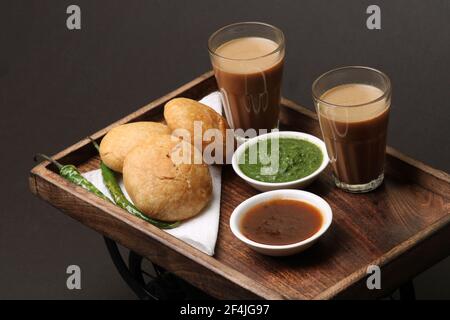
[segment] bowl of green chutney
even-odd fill
[[[329,159],[326,151],[325,143],[320,139],[312,135],[306,133],[291,131],[276,131],[255,137],[248,140],[238,147],[233,156],[232,161],[232,165],[235,172],[250,185],[256,189],[262,191],[267,191],[281,189],[299,189],[304,188],[311,184],[326,167],[329,163]]]

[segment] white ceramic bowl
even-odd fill
[[[281,131],[277,132],[273,132],[261,135],[248,140],[238,147],[232,158],[232,166],[234,170],[240,177],[257,190],[261,191],[265,191],[281,189],[291,189],[304,188],[314,181],[321,172],[325,169],[329,162],[329,160],[325,144],[321,139],[306,133],[290,131]],[[322,158],[322,162],[318,169],[309,175],[300,179],[287,182],[280,182],[276,183],[259,181],[249,177],[243,173],[239,166],[238,162],[241,157],[247,148],[262,140],[273,137],[284,138],[290,138],[304,140],[314,144],[321,150],[323,156]]]
[[[322,198],[310,192],[299,190],[286,189],[284,190],[275,190],[259,194],[246,200],[236,207],[230,217],[230,227],[233,234],[248,246],[259,253],[272,256],[286,256],[298,253],[308,248],[316,242],[328,229],[332,221],[332,210],[328,203]],[[248,210],[258,204],[275,199],[292,199],[307,202],[318,208],[323,218],[323,222],[321,228],[312,236],[300,242],[287,245],[270,245],[258,243],[249,239],[243,235],[240,229],[241,220]]]

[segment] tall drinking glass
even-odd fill
[[[231,128],[235,130],[236,139],[244,139],[246,129],[252,129],[258,131],[262,129],[270,130],[278,127],[279,108],[281,93],[281,84],[285,51],[284,35],[278,28],[264,23],[254,22],[244,22],[225,26],[210,36],[208,43],[208,47],[212,64],[217,82],[220,89],[226,117]]]
[[[382,72],[372,68],[356,66],[350,66],[332,70],[322,75],[313,83],[312,92],[324,140],[326,144],[327,150],[333,169],[335,184],[346,191],[358,193],[372,191],[382,183],[384,176],[384,165],[388,122],[391,98],[391,84],[389,78]]]

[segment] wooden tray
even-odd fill
[[[373,193],[356,195],[343,192],[334,187],[330,177],[330,168],[308,189],[326,199],[333,209],[334,221],[329,231],[319,243],[302,254],[286,258],[271,258],[253,252],[233,236],[229,228],[229,217],[232,211],[240,202],[257,193],[234,174],[231,166],[224,167],[223,174],[220,226],[215,257],[209,257],[185,243],[108,203],[61,178],[53,166],[46,161],[32,169],[29,179],[29,185],[32,192],[85,225],[111,238],[165,268],[212,295],[218,298],[315,299],[376,297],[387,293],[415,275],[448,255],[450,251],[450,176],[407,157],[388,147],[385,184]],[[178,96],[199,99],[218,88],[212,72],[209,72],[96,133],[93,137],[100,138],[115,125],[144,120],[162,121],[163,106],[169,100]],[[321,136],[315,113],[283,98],[281,117],[281,129],[297,130]],[[58,153],[55,158],[62,162],[75,164],[83,171],[98,168],[99,160],[89,141],[85,139]],[[382,290],[368,290],[366,286],[367,266],[373,264],[382,267]]]

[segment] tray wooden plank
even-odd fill
[[[29,182],[32,192],[87,226],[109,237],[171,271],[196,286],[218,298],[314,299],[376,297],[384,294],[448,255],[450,251],[450,176],[444,172],[431,168],[388,147],[385,184],[374,192],[361,195],[349,194],[335,188],[330,177],[330,168],[308,189],[326,199],[333,209],[334,219],[331,229],[317,245],[299,255],[283,258],[274,258],[263,256],[252,251],[236,239],[230,231],[228,221],[232,210],[241,202],[257,192],[236,176],[230,166],[225,166],[223,172],[220,227],[215,256],[209,257],[179,240],[62,179],[56,172],[54,167],[46,162],[35,167],[30,174]],[[122,123],[144,120],[163,121],[162,109],[166,101],[178,96],[199,99],[218,88],[211,71],[94,134],[95,139],[99,139],[114,126]],[[282,102],[281,129],[302,131],[322,136],[314,113],[284,98]],[[83,171],[98,168],[99,160],[89,141],[85,139],[57,154],[55,158],[65,163],[74,163]],[[371,264],[381,265],[382,271],[382,290],[368,291],[365,285],[366,267]]]

